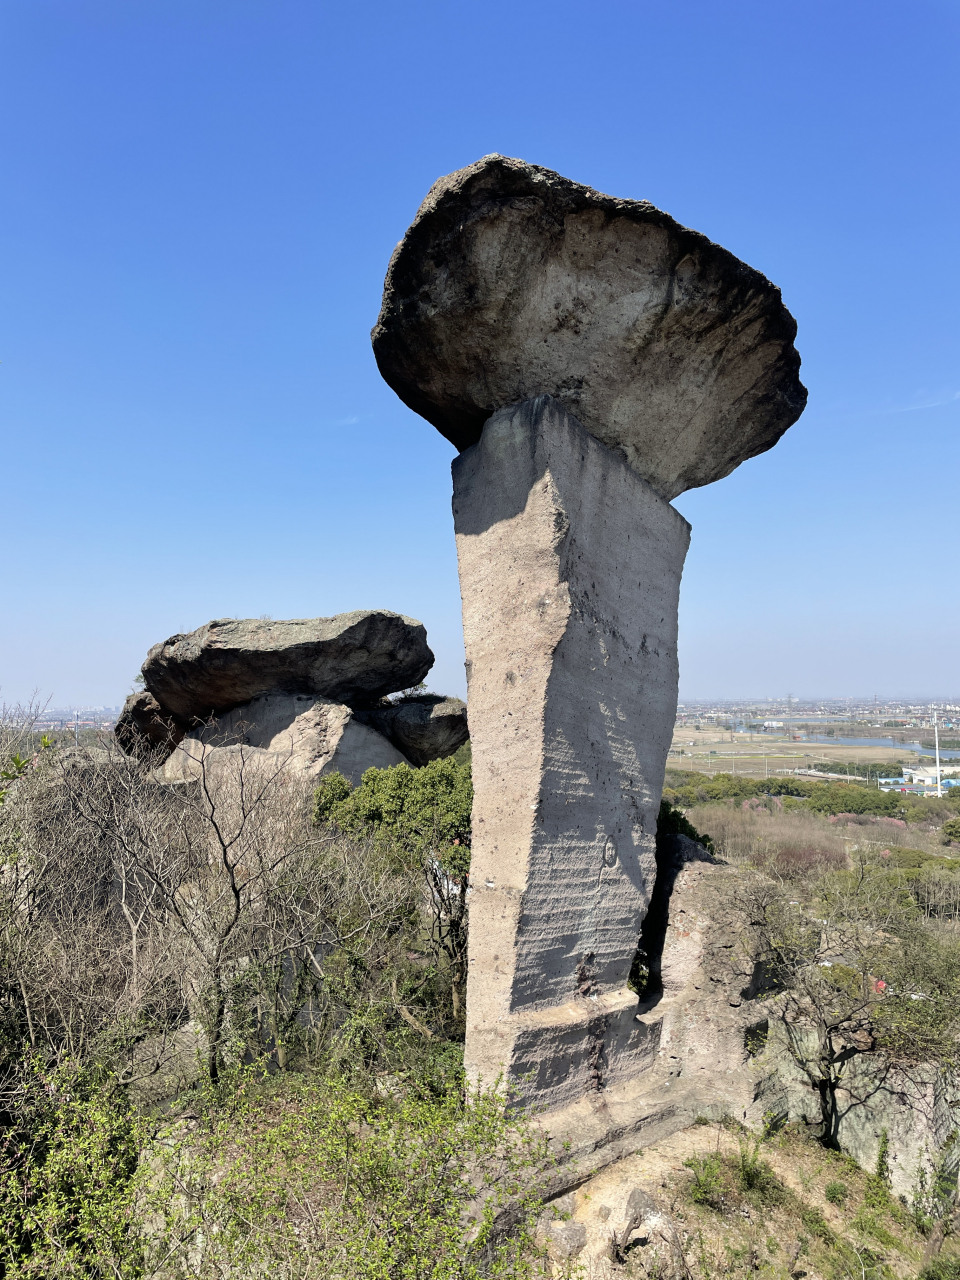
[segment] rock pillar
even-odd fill
[[[462,595],[475,787],[466,1053],[468,1074],[491,1083],[498,1075],[551,1109],[630,1077],[651,1062],[656,1050],[647,1027],[635,1020],[638,1000],[627,984],[653,882],[656,823],[677,698],[677,609],[681,574],[690,526],[616,451],[603,444],[556,400],[546,395],[493,413],[478,442],[455,459],[453,503]]]

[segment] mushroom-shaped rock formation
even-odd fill
[[[433,665],[434,657],[427,644],[425,628],[419,621],[384,610],[360,610],[325,618],[274,621],[250,619],[215,620],[190,633],[176,635],[151,649],[141,671],[147,689],[165,709],[188,721],[224,712],[265,693],[309,694],[349,705],[371,703],[387,694],[418,685]]]
[[[496,410],[547,394],[559,401],[602,443],[621,450],[632,468],[666,499],[726,476],[740,463],[772,447],[803,410],[806,399],[793,342],[797,328],[773,283],[701,234],[684,227],[648,202],[613,198],[538,166],[493,154],[434,183],[391,261],[372,344],[381,374],[405,403],[433,424],[461,451],[478,442],[484,423]]]
[[[432,760],[452,755],[468,738],[466,705],[459,698],[445,698],[438,695],[426,694],[408,697],[388,705],[375,708],[371,715],[372,721],[383,735],[415,765],[421,766]]]
[[[643,1127],[634,1105],[659,1058],[661,1019],[641,1009],[628,977],[657,877],[657,818],[677,699],[677,607],[690,527],[669,500],[686,489],[715,481],[774,444],[805,406],[793,322],[774,285],[723,249],[644,202],[614,199],[522,161],[490,156],[435,183],[391,261],[373,344],[381,374],[406,403],[437,427],[462,452],[453,462],[453,505],[463,609],[474,791],[465,1066],[472,1080],[505,1077],[515,1091],[549,1110],[553,1132],[572,1135],[587,1113],[599,1128],[594,1147]],[[632,1118],[613,1122],[618,1098]]]

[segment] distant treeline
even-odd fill
[[[663,797],[673,805],[685,809],[711,801],[748,799],[755,796],[781,797],[784,809],[801,808],[828,815],[851,813],[904,818],[908,821],[937,820],[949,817],[954,809],[960,809],[960,796],[936,800],[898,791],[881,791],[851,777],[850,782],[823,782],[791,776],[757,779],[723,773],[710,776],[695,772],[669,769],[666,775]]]

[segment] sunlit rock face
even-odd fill
[[[716,481],[745,460],[770,448],[799,416],[807,400],[793,343],[797,327],[773,283],[725,250],[646,202],[609,197],[546,169],[494,154],[440,180],[432,187],[390,263],[373,344],[381,374],[400,397],[462,450],[477,442],[486,419],[500,408],[548,393],[559,401],[600,441],[623,452],[631,467],[668,501],[686,489]]]
[[[805,407],[793,321],[773,283],[723,249],[646,202],[612,198],[524,161],[493,155],[435,182],[391,260],[372,344],[381,374],[398,395],[456,445],[453,501],[462,595],[475,787],[466,1058],[470,1075],[490,1082],[503,1072],[525,1097],[552,1109],[574,1106],[646,1075],[660,1052],[655,1019],[641,1012],[626,982],[654,885],[656,821],[677,696],[677,606],[689,527],[669,501],[689,488],[711,483],[774,444]]]
[[[151,648],[142,669],[145,687],[164,708],[185,719],[206,719],[268,693],[308,694],[347,703],[372,702],[387,694],[419,684],[433,665],[434,657],[426,642],[426,630],[421,622],[386,610],[359,610],[330,617],[292,620],[217,619],[190,633],[178,634]]]
[[[638,998],[626,985],[640,927],[653,887],[657,814],[677,698],[677,604],[690,526],[617,453],[598,442],[557,401],[546,396],[493,415],[478,442],[454,465],[454,514],[461,579],[475,793],[466,1059],[473,1074],[491,1080],[503,1069],[516,1078],[532,1074],[538,1099],[556,1105],[638,1068],[647,1057],[647,1030],[633,1021]]]

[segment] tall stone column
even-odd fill
[[[773,445],[804,409],[794,322],[770,280],[647,202],[609,197],[540,167],[494,154],[436,182],[391,260],[373,343],[380,372],[401,398],[455,444],[454,509],[462,593],[475,787],[466,1054],[470,1074],[490,1082],[504,1072],[524,1096],[553,1111],[583,1102],[641,1074],[658,1049],[626,983],[653,886],[656,821],[677,696],[677,604],[689,527],[669,502],[684,490],[712,482]]]
[[[546,395],[492,415],[479,442],[454,461],[454,516],[461,581],[475,793],[466,1054],[468,1072],[489,1082],[503,1073],[550,1108],[637,1070],[649,1053],[645,1027],[635,1021],[637,997],[626,985],[653,882],[656,821],[677,699],[677,606],[690,526],[618,454],[600,443],[557,401]]]

